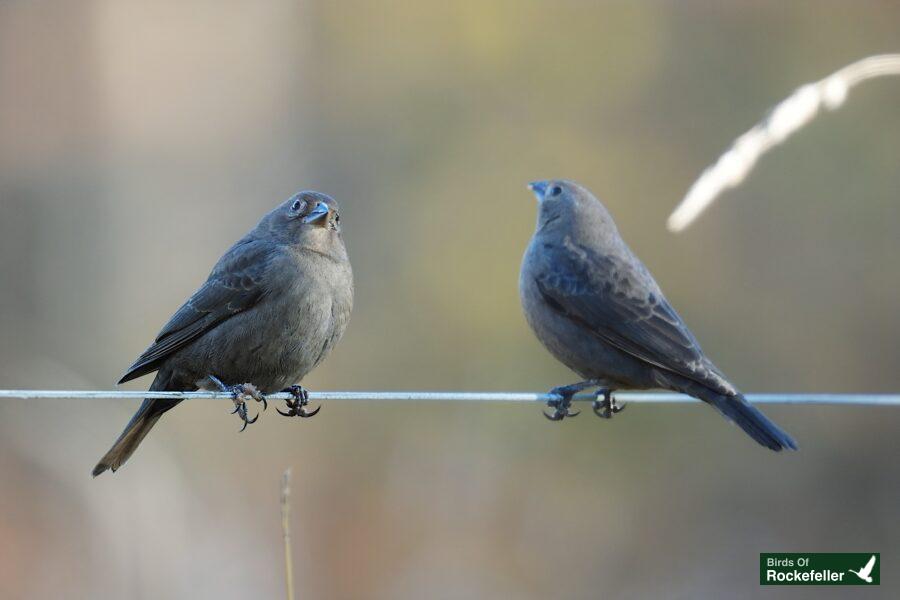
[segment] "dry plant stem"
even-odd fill
[[[287,468],[282,476],[281,495],[281,506],[282,526],[284,547],[286,596],[287,600],[294,600],[293,568],[292,551],[290,533],[290,503],[289,505],[290,492],[291,468]]]
[[[823,107],[832,111],[842,106],[850,89],[864,80],[890,75],[900,75],[900,54],[888,54],[869,57],[856,62],[817,82],[804,85],[772,109],[766,118],[736,140],[714,165],[705,170],[667,220],[668,230],[677,233],[683,231],[724,191],[739,186],[751,171],[760,157],[773,147],[783,142],[795,132],[813,120]]]

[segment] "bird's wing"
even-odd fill
[[[647,269],[636,257],[600,255],[584,247],[568,244],[564,246],[544,246],[548,265],[537,278],[537,286],[548,305],[566,317],[585,327],[605,342],[649,364],[693,380],[718,392],[731,394],[736,392],[704,355],[696,339],[663,295]]]
[[[868,577],[871,573],[875,564],[876,560],[876,556],[872,555],[864,568],[860,572],[862,577]]]
[[[271,242],[244,239],[234,245],[218,262],[206,282],[187,300],[162,329],[154,342],[129,368],[119,383],[125,382],[156,370],[162,360],[226,319],[255,305],[267,293],[263,280],[276,249]]]

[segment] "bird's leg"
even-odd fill
[[[594,413],[599,417],[606,419],[611,419],[613,415],[622,412],[627,406],[623,404],[619,406],[612,394],[613,390],[607,386],[597,391],[597,395],[593,402],[592,407]],[[601,400],[601,395],[603,399]]]
[[[289,393],[293,396],[293,400],[286,400],[288,411],[283,413],[279,408],[277,411],[284,416],[298,416],[304,418],[308,418],[317,414],[321,410],[321,405],[311,411],[307,411],[305,407],[309,404],[309,394],[307,390],[299,385],[294,385],[281,391]]]
[[[547,393],[550,395],[559,396],[559,399],[552,399],[547,402],[547,406],[554,409],[553,413],[543,412],[544,416],[548,419],[554,421],[559,421],[567,417],[575,417],[581,412],[571,408],[572,397],[579,392],[591,387],[595,387],[600,384],[595,380],[586,380],[581,382],[563,386],[559,386],[552,389]]]
[[[231,414],[237,414],[242,421],[243,425],[240,431],[243,432],[249,424],[255,423],[258,419],[259,414],[250,419],[248,415],[246,400],[250,398],[263,403],[264,411],[267,407],[267,401],[265,397],[253,384],[249,383],[240,384],[229,387],[215,376],[209,375],[208,377],[222,392],[231,393],[235,408]]]

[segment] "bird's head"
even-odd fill
[[[329,243],[335,238],[340,238],[340,212],[337,202],[326,194],[309,189],[295,194],[264,217],[259,226],[280,242],[291,245],[310,246],[314,247]]]
[[[591,232],[595,235],[603,235],[607,233],[618,235],[617,230],[611,216],[603,205],[588,189],[574,181],[555,179],[556,180],[535,181],[527,184],[538,200],[537,232],[558,231],[568,233]]]

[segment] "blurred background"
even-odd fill
[[[632,247],[645,261],[706,350],[739,387],[752,392],[898,392],[900,347],[900,114],[896,79],[861,85],[841,111],[822,117],[763,160],[755,172],[680,237],[665,232],[664,220],[699,173],[735,138],[796,87],[870,54],[900,50],[900,5],[888,2],[580,2],[136,1],[35,2],[3,0],[0,17],[0,388],[109,389],[177,307],[205,279],[214,261],[265,212],[300,188],[317,188],[338,198],[356,278],[356,308],[347,334],[327,362],[303,382],[312,390],[544,390],[576,379],[541,348],[521,316],[517,291],[519,260],[533,229],[536,203],[524,184],[537,178],[568,177],[586,184],[607,204]],[[271,409],[243,434],[223,402],[190,401],[169,412],[122,471],[92,480],[88,472],[120,432],[137,401],[8,401],[0,405],[0,598],[276,598],[284,588],[278,496],[280,473],[292,465],[295,574],[300,598],[845,598],[847,588],[759,588],[758,553],[778,551],[882,552],[884,583],[858,597],[895,597],[900,540],[900,413],[891,408],[771,407],[765,411],[797,438],[802,451],[787,456],[766,452],[705,406],[636,406],[610,423],[589,415],[551,425],[536,406],[331,403],[308,422],[281,418]],[[146,388],[149,377],[124,387]]]

